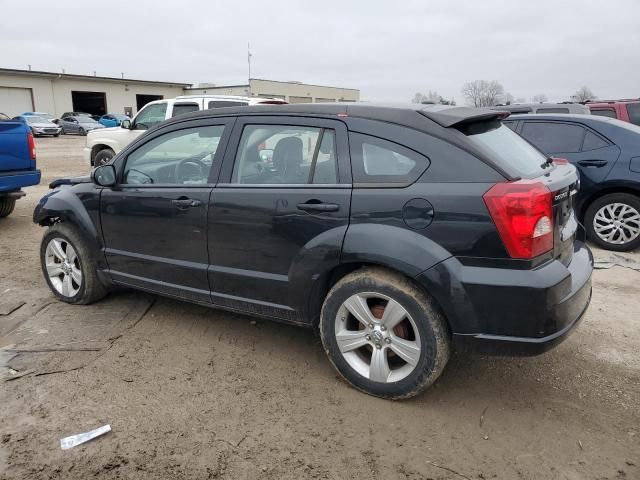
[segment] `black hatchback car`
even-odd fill
[[[573,165],[556,165],[502,123],[503,114],[492,110],[419,105],[395,107],[366,104],[329,104],[227,108],[177,117],[151,129],[86,179],[59,179],[35,209],[34,222],[48,227],[40,247],[43,273],[54,295],[67,303],[86,304],[104,297],[111,285],[123,285],[193,302],[319,329],[328,357],[343,377],[356,388],[384,398],[408,398],[434,382],[446,365],[452,345],[475,345],[501,351],[541,352],[562,340],[584,314],[591,299],[592,256],[581,237],[572,206],[579,180]]]
[[[581,180],[581,187],[577,196],[575,208],[579,221],[584,222],[589,238],[598,245],[609,250],[626,251],[640,247],[640,127],[627,122],[595,115],[561,115],[541,114],[511,116],[504,123],[548,155],[566,158],[579,169]]]

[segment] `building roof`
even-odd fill
[[[273,80],[257,78],[251,78],[250,81],[258,81],[276,83],[294,85],[316,87],[335,89],[344,90],[351,90],[359,93],[359,89],[340,87],[325,85],[312,84],[301,82]],[[208,86],[195,86],[189,88],[198,90],[207,89],[239,88],[244,87],[249,88],[251,84],[247,83],[247,84],[216,85],[212,84]]]
[[[185,88],[191,86],[191,84],[178,82],[145,80],[125,78],[98,76],[85,75],[31,70],[0,68],[0,74],[19,75],[24,75],[67,79],[96,80],[111,81],[121,83],[137,83],[163,85],[177,86]]]

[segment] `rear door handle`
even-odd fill
[[[584,167],[591,168],[599,168],[605,166],[608,162],[605,160],[583,160],[576,162],[580,165]]]
[[[171,204],[177,208],[180,209],[184,209],[192,207],[197,207],[201,205],[201,201],[196,199],[182,198],[178,199],[171,200]]]
[[[297,209],[309,212],[331,212],[339,210],[339,205],[330,203],[323,203],[310,201],[306,203],[301,203],[297,205]]]

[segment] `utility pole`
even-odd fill
[[[248,54],[247,58],[248,62],[248,76],[249,92],[250,97],[251,95],[251,59],[252,55],[250,51],[250,43],[248,43]]]

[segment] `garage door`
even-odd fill
[[[33,111],[33,106],[32,93],[31,89],[22,88],[6,87],[0,86],[0,112],[12,117],[25,112]]]
[[[307,97],[293,96],[289,96],[289,102],[293,104],[294,103],[311,103],[313,98]]]

